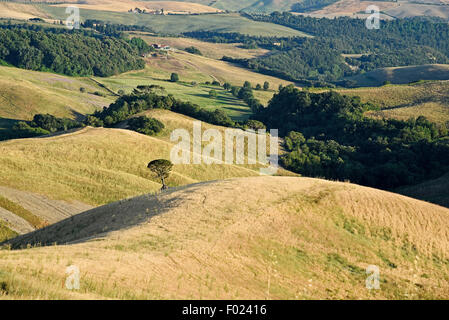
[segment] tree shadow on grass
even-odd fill
[[[85,242],[106,236],[108,233],[120,230],[125,230],[143,223],[150,222],[152,217],[165,213],[178,206],[184,198],[183,195],[190,193],[194,193],[198,186],[207,183],[213,183],[210,181],[177,188],[169,188],[168,190],[155,194],[148,194],[128,199],[121,200],[104,206],[98,207],[76,215],[44,228],[17,237],[6,241],[0,244],[0,246],[7,246],[14,250],[38,246],[47,246],[56,244],[61,245]]]

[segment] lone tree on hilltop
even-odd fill
[[[173,166],[172,162],[168,161],[170,160],[163,159],[152,160],[148,165],[148,168],[153,172],[160,178],[162,183],[162,187],[161,190],[166,190],[167,188],[166,184],[165,183],[165,179],[169,177],[170,172]]]
[[[171,82],[178,82],[179,80],[179,75],[176,73],[172,73],[170,79]]]
[[[269,82],[265,81],[263,85],[263,88],[266,92],[268,90],[270,86]]]

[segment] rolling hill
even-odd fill
[[[393,118],[401,120],[406,120],[412,117],[424,116],[430,120],[441,125],[445,125],[449,120],[449,102],[448,98],[449,92],[449,81],[424,81],[416,83],[401,85],[389,85],[371,88],[367,87],[339,90],[339,92],[343,94],[361,97],[362,101],[369,102],[379,106],[381,110],[377,111],[370,111],[369,114],[378,118]]]
[[[108,105],[114,100],[114,96],[89,78],[80,78],[70,77],[44,72],[38,72],[9,67],[0,66],[0,117],[4,118],[26,120],[31,120],[36,113],[49,113],[59,117],[66,117],[75,118],[80,115],[93,112],[98,109]],[[86,88],[86,93],[80,92],[80,88]],[[94,95],[96,91],[105,96]]]
[[[427,181],[418,185],[400,188],[397,192],[414,198],[424,200],[429,202],[438,204],[445,207],[449,207],[449,202],[448,195],[447,191],[449,186],[449,173],[441,177]]]
[[[217,13],[223,11],[206,5],[192,2],[172,1],[139,1],[127,0],[123,1],[111,0],[91,0],[83,1],[83,3],[79,3],[79,1],[72,1],[68,0],[66,3],[54,5],[60,7],[66,7],[68,3],[74,3],[81,9],[117,12],[127,12],[131,9],[137,8],[151,12],[163,9],[166,14],[188,14],[211,13]]]
[[[11,140],[0,142],[0,155],[2,186],[41,194],[54,199],[71,201],[76,200],[93,205],[97,205],[144,193],[160,190],[160,183],[145,166],[151,159],[164,158],[169,159],[171,148],[175,145],[166,138],[149,137],[132,131],[120,129],[88,128],[61,135],[28,139]],[[172,186],[183,185],[201,181],[259,175],[258,166],[214,165],[176,165],[168,182]],[[191,130],[192,124],[189,118],[173,114],[171,116],[178,125],[182,123]],[[210,126],[204,124],[203,129]]]
[[[324,17],[331,18],[341,16],[347,16],[357,18],[365,18],[370,15],[365,13],[367,6],[374,5],[380,8],[381,14],[381,19],[388,20],[399,18],[407,18],[420,16],[425,17],[437,17],[445,20],[449,20],[449,7],[447,1],[441,0],[415,0],[393,1],[384,1],[344,0],[339,0],[329,5],[306,12],[305,14],[315,17]]]
[[[0,280],[3,298],[40,299],[184,299],[415,299],[448,299],[449,210],[444,208],[395,194],[359,186],[316,179],[285,177],[253,177],[195,184],[176,190],[124,200],[91,210],[30,234],[9,241],[11,248],[32,247],[17,251],[0,250]],[[65,271],[70,264],[80,268],[80,291],[64,289]],[[377,265],[380,271],[380,290],[368,290],[365,286],[367,265]]]
[[[429,65],[398,67],[383,68],[364,73],[350,78],[356,81],[358,86],[377,86],[382,85],[386,80],[393,84],[405,84],[421,80],[449,80],[449,65],[437,64],[429,64]]]
[[[143,113],[165,123],[165,130],[159,135],[155,137],[146,136],[132,131],[122,129],[86,128],[63,134],[58,134],[31,139],[8,140],[0,143],[0,195],[5,198],[6,205],[0,201],[0,221],[8,223],[3,227],[23,233],[24,221],[12,215],[22,216],[24,211],[45,223],[54,223],[91,207],[150,192],[157,192],[160,188],[160,182],[145,166],[151,160],[161,158],[169,159],[171,150],[175,143],[170,141],[170,133],[175,129],[184,129],[191,133],[194,119],[165,110],[157,109]],[[203,181],[218,180],[235,177],[259,176],[259,169],[264,165],[222,165],[214,164],[208,165],[203,163],[199,165],[175,165],[170,177],[167,181],[170,187],[180,186]],[[202,123],[202,131],[213,128],[223,132],[226,128]],[[285,170],[280,169],[278,175],[295,175]]]
[[[125,12],[118,12],[86,9],[82,11],[81,20],[94,19],[116,24],[135,25],[143,25],[149,27],[157,33],[164,35],[178,35],[185,32],[203,30],[223,32],[235,32],[257,36],[304,36],[304,33],[287,27],[270,23],[256,22],[249,19],[237,13],[219,14],[179,15],[163,15],[137,14]],[[64,21],[67,17],[64,7],[60,7],[43,4],[35,5],[52,19]]]

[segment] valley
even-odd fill
[[[424,300],[449,298],[449,198],[447,192],[449,165],[449,50],[446,1],[431,3],[345,0],[335,1],[204,1],[65,0],[57,1],[0,1],[0,215],[0,300],[118,299],[147,300]],[[371,3],[381,8],[382,28],[374,31],[365,29],[365,7]],[[80,7],[80,29],[67,30],[64,24],[67,4]],[[373,265],[380,270],[380,289],[369,289],[366,280]],[[72,290],[67,287],[67,268],[78,267],[80,286]],[[173,149],[180,155],[188,151],[187,162],[174,162]],[[232,155],[232,162],[220,162],[225,150]],[[165,168],[150,167],[154,160],[165,161]],[[249,133],[258,130],[263,133],[253,141]],[[228,134],[237,133],[228,147]],[[188,135],[187,145],[179,138]]]

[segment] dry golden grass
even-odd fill
[[[38,193],[59,200],[75,200],[94,205],[102,204],[128,197],[155,191],[160,188],[159,182],[145,166],[150,160],[161,158],[169,159],[173,143],[168,140],[171,128],[187,128],[191,131],[193,119],[165,111],[160,110],[159,114],[167,114],[159,118],[167,124],[167,130],[159,137],[149,137],[132,131],[120,129],[87,128],[67,134],[30,139],[13,140],[0,142],[0,169],[1,185],[8,187]],[[169,185],[175,186],[188,184],[201,181],[258,175],[260,165],[202,165],[176,165],[168,181]],[[203,124],[203,129],[214,127],[222,131],[225,128]]]
[[[164,9],[164,13],[188,14],[193,13],[210,13],[221,12],[223,11],[209,6],[196,3],[173,1],[144,1],[122,0],[119,1],[115,0],[86,0],[85,3],[77,3],[77,1],[62,1],[68,3],[76,3],[76,6],[82,9],[118,12],[126,12],[131,9],[137,8],[144,9],[148,11],[154,11]],[[68,4],[57,4],[56,7],[66,7]]]
[[[25,120],[31,120],[36,113],[49,113],[59,117],[75,117],[79,114],[91,113],[97,109],[108,105],[113,101],[114,97],[108,96],[104,98],[91,94],[96,91],[108,94],[108,92],[98,86],[90,80],[85,78],[76,78],[64,76],[43,72],[38,72],[9,67],[0,67],[0,117]],[[81,87],[86,88],[87,92],[83,93],[79,92]]]
[[[339,90],[339,92],[343,94],[361,97],[362,101],[366,102],[370,102],[380,106],[383,110],[376,112],[369,112],[368,114],[375,117],[380,118],[386,117],[404,120],[413,117],[417,117],[422,115],[434,122],[441,124],[445,124],[449,119],[449,81],[434,81],[408,85],[390,85],[373,88],[363,88]]]
[[[240,48],[240,44],[231,43],[233,44],[212,43],[190,38],[170,37],[160,37],[150,36],[145,33],[133,32],[129,32],[133,36],[137,36],[145,40],[150,44],[156,43],[168,45],[179,50],[184,50],[185,48],[193,46],[199,49],[204,56],[213,59],[220,59],[224,56],[228,56],[236,58],[252,58],[264,55],[270,51],[263,49],[246,49]]]
[[[177,72],[181,77],[181,79],[203,81],[219,80],[221,82],[229,82],[233,85],[242,86],[245,81],[249,81],[254,85],[258,83],[263,84],[266,80],[270,83],[272,89],[277,89],[281,83],[285,86],[292,83],[281,79],[257,73],[230,63],[184,52],[170,53],[168,58],[151,58],[147,60],[150,66],[149,73],[153,68],[153,76],[155,77],[163,75],[165,77],[169,76],[171,72]]]
[[[50,16],[36,7],[32,5],[16,3],[4,2],[0,2],[0,18],[24,19],[37,18],[35,17],[44,18],[49,18]]]
[[[397,2],[383,1],[372,1],[350,0],[341,0],[335,3],[313,12],[314,15],[327,16],[325,17],[342,16],[351,16],[361,12],[365,12],[366,8],[371,5],[374,5],[380,8],[381,11],[384,11],[388,9],[393,8],[400,6]]]
[[[436,123],[442,124],[446,124],[449,120],[449,106],[446,104],[430,102],[431,103],[424,103],[414,106],[397,108],[373,112],[370,112],[367,114],[376,118],[392,118],[400,120],[406,120],[412,117],[416,118],[420,116],[425,116],[429,120]]]
[[[391,193],[344,183],[331,182],[317,179],[284,177],[256,177],[198,184],[176,191],[171,191],[155,196],[144,196],[98,208],[21,238],[12,244],[17,245],[58,240],[79,242],[61,246],[39,247],[15,251],[0,251],[0,280],[6,284],[7,292],[4,299],[87,299],[106,298],[129,299],[411,299],[447,299],[449,295],[448,271],[449,243],[449,210],[441,207]],[[68,265],[77,265],[81,272],[81,287],[79,291],[70,291],[62,287],[66,277],[65,270]],[[376,264],[380,269],[380,290],[365,289],[365,267]]]

